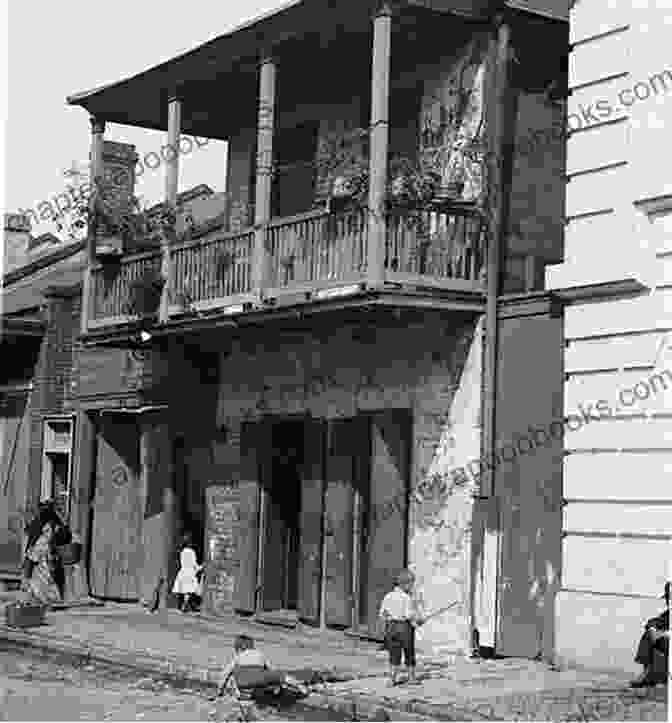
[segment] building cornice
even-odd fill
[[[651,221],[661,216],[672,214],[672,194],[667,194],[659,196],[643,199],[633,202],[635,208],[645,214]]]
[[[47,255],[41,257],[19,268],[5,274],[2,279],[3,284],[3,288],[8,286],[30,275],[51,265],[75,255],[85,249],[85,241],[74,243]]]
[[[552,294],[564,304],[570,304],[595,299],[609,297],[618,297],[637,296],[647,290],[646,285],[641,281],[631,277],[606,282],[572,287],[555,290]]]

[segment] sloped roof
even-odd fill
[[[0,293],[0,315],[15,314],[26,310],[38,308],[44,303],[44,294],[49,290],[55,288],[66,288],[74,286],[82,281],[83,273],[86,263],[86,258],[82,243],[76,243],[49,258],[42,258],[37,262],[5,276],[4,285]]]
[[[213,77],[222,77],[248,61],[254,68],[258,55],[269,45],[300,36],[306,32],[339,23],[354,27],[356,23],[368,22],[378,0],[290,0],[276,9],[255,18],[191,50],[128,78],[69,96],[66,102],[85,108],[91,113],[112,122],[164,130],[167,123],[167,100],[182,85],[186,86]],[[457,15],[472,20],[485,20],[504,6],[566,23],[569,18],[569,0],[402,0],[401,4],[407,7]],[[197,124],[182,129],[198,135]]]

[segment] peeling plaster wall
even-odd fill
[[[429,621],[418,631],[418,644],[426,643],[452,650],[470,651],[471,646],[471,633],[469,623],[470,599],[470,581],[469,577],[474,484],[463,484],[454,472],[480,456],[481,434],[481,417],[482,329],[479,323],[468,349],[468,354],[447,412],[436,448],[423,448],[424,461],[429,460],[427,478],[438,476],[442,483],[432,485],[431,499],[413,506],[412,530],[410,544],[410,560],[426,610],[430,613],[454,603],[454,607]],[[436,434],[436,429],[426,429],[430,437]]]
[[[419,643],[445,645],[456,651],[470,649],[469,614],[469,593],[471,489],[462,489],[436,496],[424,486],[422,493],[417,485],[435,472],[443,473],[480,455],[479,409],[480,405],[481,331],[474,321],[455,322],[455,317],[440,319],[427,316],[422,322],[406,326],[349,326],[303,334],[238,340],[231,353],[222,358],[217,423],[232,430],[229,443],[218,446],[218,463],[234,467],[238,458],[238,433],[241,421],[267,414],[297,414],[309,412],[314,416],[327,418],[350,417],[362,411],[401,407],[413,410],[413,434],[409,552],[409,564],[418,576],[418,591],[430,610],[447,605],[446,600],[459,602],[454,609],[427,624]]]

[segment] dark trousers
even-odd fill
[[[652,637],[649,632],[650,627],[659,632],[670,630],[669,619],[669,611],[666,611],[660,615],[647,621],[644,633],[640,639],[635,658],[635,662],[639,663],[650,669],[651,673],[655,676],[662,675],[665,679],[667,676],[669,648],[669,638],[662,636],[655,640]]]
[[[415,652],[415,627],[408,621],[390,621],[387,626],[385,641],[389,653],[390,663],[393,667],[401,665],[402,655],[402,651],[406,666],[411,667],[415,667],[416,663]]]
[[[665,637],[658,638],[655,642],[650,637],[648,632],[645,632],[640,639],[635,658],[635,662],[639,663],[646,666],[654,665],[654,656],[659,653],[667,657],[669,649],[669,639]]]

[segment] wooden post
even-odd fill
[[[255,235],[253,265],[253,289],[261,295],[267,282],[267,255],[265,244],[268,223],[271,216],[271,200],[275,102],[276,64],[272,57],[266,56],[261,61],[259,75],[259,92],[255,197]]]
[[[82,543],[82,559],[79,563],[66,569],[65,599],[69,602],[81,601],[89,597],[88,572],[89,561],[88,557],[89,547],[91,506],[95,468],[96,431],[92,415],[80,409],[77,414],[75,426],[76,443],[75,450],[75,459],[71,484],[72,495],[70,508],[69,523],[73,532]]]
[[[491,131],[488,163],[491,171],[487,180],[490,186],[487,192],[493,200],[489,210],[491,217],[487,219],[488,227],[486,327],[484,376],[483,452],[487,460],[494,453],[496,440],[495,420],[497,383],[496,378],[498,331],[497,313],[503,250],[508,220],[508,206],[510,198],[510,155],[512,144],[508,142],[512,133],[511,120],[515,110],[510,89],[510,39],[511,33],[509,25],[499,18],[497,24],[496,46],[492,63],[491,114]],[[494,494],[494,470],[492,466],[482,465],[488,471],[482,476],[481,495],[486,497]]]
[[[496,34],[489,57],[491,79],[488,108],[489,134],[487,187],[486,192],[492,200],[486,207],[488,212],[487,285],[482,399],[483,417],[481,476],[479,496],[475,503],[475,515],[481,518],[482,524],[476,527],[472,540],[472,554],[481,549],[473,563],[480,565],[480,570],[472,568],[475,577],[480,577],[480,585],[471,584],[471,628],[479,630],[481,647],[491,647],[496,650],[499,625],[498,615],[500,574],[501,532],[494,466],[487,463],[494,455],[496,448],[496,411],[498,335],[498,300],[502,262],[502,251],[506,238],[510,197],[512,157],[516,110],[516,96],[510,85],[511,29],[501,16],[496,21]]]
[[[384,265],[386,230],[385,201],[386,192],[389,133],[389,90],[391,43],[392,13],[389,3],[383,3],[374,19],[371,91],[371,117],[370,140],[368,218],[368,245],[367,274],[369,282],[373,285],[382,283],[384,279]]]
[[[97,229],[95,223],[89,223],[87,231],[86,248],[86,264],[83,275],[81,319],[81,333],[86,334],[90,318],[92,314],[92,267],[96,257],[96,245]],[[104,170],[103,165],[103,148],[105,125],[105,121],[94,116],[90,116],[91,130],[90,167],[91,201],[95,198],[97,181],[102,180]]]
[[[172,207],[176,211],[179,181],[179,144],[181,128],[181,101],[174,96],[168,102],[167,152],[165,182],[165,204]],[[169,313],[168,309],[172,282],[170,247],[170,239],[164,234],[162,240],[162,275],[165,281],[162,292],[159,313],[159,322],[168,321]]]
[[[168,106],[167,151],[165,185],[165,202],[169,204],[175,204],[177,200],[179,172],[179,143],[181,128],[181,101],[174,97],[169,100]]]

